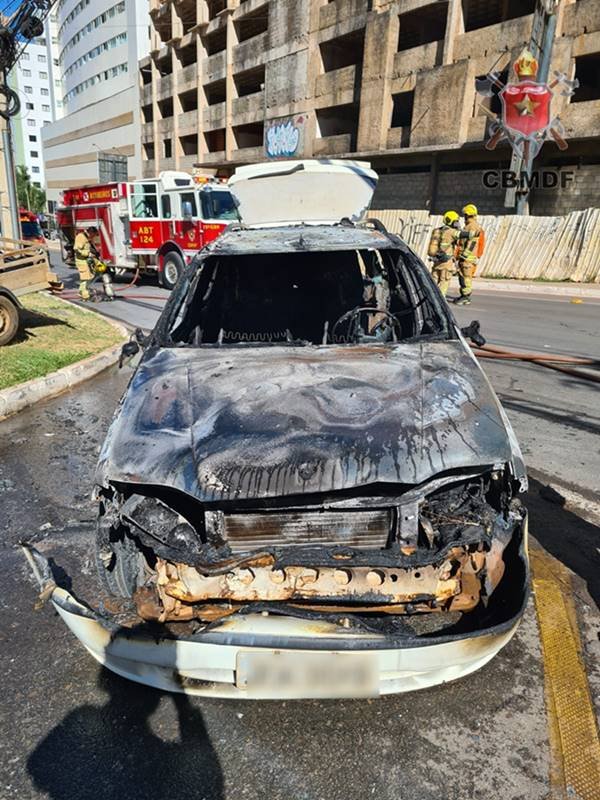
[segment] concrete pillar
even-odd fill
[[[394,57],[397,50],[399,31],[399,16],[395,7],[382,13],[369,12],[365,30],[365,37],[357,146],[357,151],[385,149],[392,111],[391,82],[393,71]]]
[[[227,20],[226,55],[226,113],[225,117],[226,121],[225,138],[225,158],[228,162],[232,157],[232,153],[237,147],[234,136],[232,124],[233,124],[233,100],[236,94],[235,85],[233,78],[233,49],[238,44],[237,35],[231,13],[229,13]]]
[[[455,41],[456,37],[464,33],[464,17],[463,13],[462,0],[449,0],[448,7],[446,30],[443,51],[443,65],[453,63]]]
[[[157,176],[160,170],[160,149],[161,143],[159,138],[158,121],[160,114],[158,104],[158,82],[160,78],[160,72],[157,66],[154,58],[151,58],[152,89],[151,93],[153,114],[153,132],[154,152],[155,170]]]

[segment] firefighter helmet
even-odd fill
[[[521,80],[529,78],[534,79],[536,78],[539,66],[538,62],[534,55],[526,48],[521,53],[514,65],[514,69],[517,76]]]
[[[455,211],[451,210],[446,212],[443,216],[443,221],[446,226],[451,226],[459,220],[459,214]]]
[[[477,207],[473,204],[467,204],[462,210],[462,214],[466,217],[474,217],[478,215],[478,211]]]

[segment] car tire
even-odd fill
[[[96,566],[103,586],[111,595],[130,599],[138,586],[138,580],[142,566],[142,556],[132,540],[125,536],[124,538],[111,543],[111,548],[113,552],[110,563],[106,564],[100,553],[100,548],[97,541],[95,549]]]
[[[18,332],[19,326],[19,311],[17,306],[6,296],[0,296],[0,346],[5,345],[12,341]]]
[[[160,273],[160,282],[163,287],[169,290],[173,289],[184,269],[184,262],[181,256],[176,252],[168,252],[163,259],[162,269]]]

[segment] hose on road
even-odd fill
[[[473,351],[477,358],[497,360],[516,360],[534,364],[569,375],[576,378],[600,384],[600,375],[587,370],[575,369],[574,366],[600,368],[600,360],[547,353],[532,353],[512,351],[490,344],[486,344],[480,347],[474,346]]]

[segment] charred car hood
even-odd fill
[[[103,447],[98,468],[98,483],[122,482],[169,486],[207,502],[263,498],[345,490],[377,483],[420,484],[442,471],[512,462],[518,477],[524,474],[521,455],[508,422],[482,371],[461,341],[388,346],[181,348],[148,351],[129,385]]]

